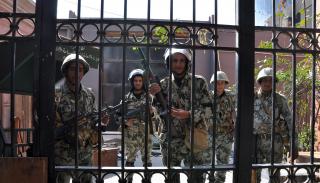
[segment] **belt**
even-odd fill
[[[271,133],[266,133],[262,134],[256,134],[259,138],[266,139],[271,139]],[[277,133],[273,134],[276,136],[280,136],[281,135]]]

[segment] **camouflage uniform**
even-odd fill
[[[236,104],[235,101],[235,96],[230,90],[225,90],[224,93],[216,97],[216,118],[215,125],[216,123],[215,140],[215,146],[216,164],[224,165],[228,163],[230,156],[232,145],[234,140],[234,136],[233,131],[234,131],[235,111]],[[209,147],[205,155],[207,158],[209,165],[212,160],[212,151],[213,129],[213,123],[210,123],[209,128]],[[210,172],[209,180],[210,182],[221,183],[225,183],[225,172],[215,172],[214,176]],[[213,100],[214,96],[214,90],[211,93]]]
[[[264,93],[260,90],[255,94],[254,107],[254,133],[256,138],[255,147],[255,155],[254,155],[256,163],[270,163],[271,161],[270,157],[271,153],[271,144],[272,116],[272,92]],[[275,124],[274,147],[274,163],[281,163],[283,159],[284,148],[288,148],[291,131],[291,112],[288,106],[288,103],[286,98],[278,93],[276,93],[275,118]],[[261,176],[261,169],[257,171],[257,178],[259,183]],[[275,176],[275,182],[279,182],[279,171]]]
[[[188,166],[191,160],[189,155],[190,151],[185,144],[184,139],[186,135],[186,128],[190,128],[190,120],[179,120],[175,118],[172,118],[171,125],[171,139],[169,143],[167,126],[164,122],[160,124],[161,131],[160,136],[160,140],[161,150],[163,158],[163,164],[167,166],[168,155],[167,152],[168,148],[168,144],[170,144],[171,152],[170,162],[171,166],[181,166],[182,159],[184,160],[184,164]],[[193,105],[194,113],[194,126],[198,128],[205,129],[207,130],[207,122],[209,117],[207,111],[210,110],[211,104],[211,100],[206,81],[203,77],[195,75],[195,90],[194,107]],[[180,85],[177,85],[176,80],[172,75],[172,102],[171,100],[172,107],[185,110],[191,111],[191,87],[192,75],[188,73],[182,78]],[[194,159],[193,161],[194,165],[205,165],[205,160],[203,154],[205,152],[198,152],[194,154]],[[164,95],[168,97],[170,77],[165,77],[161,82],[161,87]],[[173,182],[179,182],[179,176],[172,175],[176,178]],[[201,182],[202,177],[198,177],[196,182]]]
[[[145,121],[145,116],[140,116],[139,120],[138,118],[137,118],[133,120],[133,124],[130,128],[129,126],[125,128],[125,136],[124,134],[125,140],[127,162],[129,162],[134,163],[137,155],[137,153],[140,149],[142,156],[142,160],[144,163],[145,155]],[[142,106],[142,110],[145,110],[146,100],[146,93],[142,93],[138,98],[133,92],[129,92],[125,97],[125,100],[128,101],[127,107],[129,111],[131,109],[136,109]],[[151,158],[152,144],[152,133],[151,135],[150,130],[149,128],[148,138],[148,145],[147,149],[148,149],[147,155],[148,165],[151,165],[151,161],[150,156]],[[157,113],[155,112],[152,114],[150,114],[151,120],[153,122],[159,118]],[[149,100],[152,100],[150,96]],[[148,127],[150,128],[151,126]]]
[[[56,89],[55,95],[56,119],[55,125],[56,129],[69,129],[62,137],[56,138],[55,145],[55,164],[59,166],[74,166],[75,164],[74,157],[75,159],[75,137],[74,128],[70,129],[68,126],[72,126],[74,121],[72,120],[75,116],[75,95],[69,88],[65,82],[60,88]],[[95,100],[93,93],[88,89],[80,85],[80,91],[78,95],[78,143],[79,147],[78,151],[79,159],[78,161],[80,166],[87,166],[91,164],[91,159],[93,146],[97,141],[97,133],[95,130],[95,124],[90,116],[93,112],[96,112],[95,104],[94,100]],[[62,173],[58,175],[57,182],[68,182],[70,178],[66,173]],[[91,176],[82,176],[81,182],[91,182]],[[87,118],[80,118],[84,116]]]

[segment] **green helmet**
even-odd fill
[[[221,71],[217,71],[217,80],[220,81],[225,81],[226,84],[230,83],[229,82],[229,80],[225,72]],[[210,80],[210,83],[213,84],[215,80],[214,75],[215,74],[213,74]]]
[[[62,73],[66,73],[66,71],[68,67],[69,64],[76,61],[76,54],[69,54],[64,60],[61,67],[61,71]],[[90,67],[86,60],[80,55],[78,55],[78,57],[79,63],[83,64],[84,68],[84,74],[85,74],[89,71]]]
[[[258,74],[258,75],[256,80],[259,84],[263,78],[269,77],[273,77],[273,69],[269,67],[265,67],[267,68],[264,68],[261,70],[260,71]],[[277,77],[276,80],[277,82]]]

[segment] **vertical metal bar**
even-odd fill
[[[276,22],[276,4],[275,0],[272,0],[272,21],[273,19],[272,23],[273,27],[277,27]]]
[[[237,119],[239,126],[237,127],[236,150],[237,150],[236,157],[237,155],[235,178],[235,182],[250,182],[252,161],[251,156],[247,156],[251,154],[252,146],[252,142],[247,140],[253,138],[253,102],[254,94],[253,90],[254,82],[254,25],[254,1],[240,1],[239,6],[239,60],[237,64],[238,78],[238,94],[237,101],[238,99],[237,108]]]
[[[216,149],[215,144],[216,129],[217,115],[216,116],[217,112],[217,81],[216,83],[217,74],[219,59],[218,55],[218,51],[215,47],[214,52],[214,76],[215,80],[214,85],[213,91],[214,89],[213,102],[213,106],[212,110],[213,114],[213,118],[212,123],[213,121],[212,143],[212,159],[211,163],[212,167],[211,168],[215,169],[215,159],[216,153],[215,155]],[[219,1],[215,0],[214,9],[214,29],[216,36],[214,37],[215,41],[215,45],[217,48],[218,44],[218,31],[217,27],[218,13],[218,2]],[[212,172],[211,172],[213,175],[215,170]]]
[[[294,163],[293,154],[295,147],[295,130],[296,112],[296,53],[295,51],[297,47],[297,43],[293,43],[293,53],[292,72],[293,76],[292,83],[292,101],[293,99],[292,106],[292,112],[293,110],[292,117],[292,124],[291,130],[292,128],[291,135],[290,144],[292,145],[290,146],[291,162],[292,166]],[[294,28],[296,25],[296,21],[295,17],[296,13],[296,4],[294,0],[292,6],[294,7],[292,8],[293,10],[292,20]],[[294,173],[294,168],[292,167],[294,166],[290,167],[290,173],[292,176],[290,177],[293,177]],[[296,32],[293,32],[293,38],[296,38]]]
[[[195,78],[195,50],[193,47],[192,62],[192,73],[191,90],[191,117],[190,115],[191,123],[191,128],[190,132],[191,142],[191,148],[190,156],[191,158],[190,163],[190,167],[189,165],[191,175],[194,175],[191,173],[195,172],[193,170],[193,166],[194,162],[193,162],[195,157],[194,156],[194,152],[193,154],[194,148],[194,114],[195,106],[194,108],[195,94],[195,85],[196,87]],[[191,176],[190,182],[194,182],[193,181],[195,177],[193,176]],[[188,74],[190,73],[185,73]]]
[[[293,2],[292,5],[292,21],[293,27],[296,27],[296,21],[295,17],[296,13],[296,1],[291,1]]]
[[[122,69],[123,73],[122,74],[122,93],[121,95],[123,103],[125,100],[125,82],[126,74],[125,76],[126,64],[126,51],[127,47],[126,45],[127,39],[129,32],[127,32],[127,26],[126,22],[127,18],[127,0],[124,0],[124,19],[123,30],[124,32],[122,33],[123,37],[123,44],[124,42],[123,49],[123,53],[122,58],[123,56]],[[124,180],[125,178],[124,155],[125,148],[124,139],[124,132],[125,134],[124,128],[125,124],[124,119],[124,114],[122,114],[121,127],[122,125],[121,132],[121,179]],[[125,105],[121,105],[122,111],[125,111]]]
[[[293,77],[292,82],[292,101],[293,99],[292,106],[292,112],[293,110],[292,117],[292,125],[291,130],[292,128],[291,134],[290,145],[291,143],[290,150],[291,157],[291,162],[292,166],[294,164],[293,153],[295,148],[298,148],[296,147],[295,146],[295,130],[296,112],[296,72],[296,62],[297,64],[296,56],[296,52],[293,52],[292,73]],[[293,166],[291,167],[290,168],[290,172],[293,176],[294,174],[294,170]],[[296,50],[296,46],[294,43],[294,50]],[[295,38],[295,31],[293,34]]]
[[[11,156],[13,157],[17,156],[17,151],[16,147],[17,143],[17,133],[15,129],[16,128],[15,125],[15,94],[16,90],[15,85],[15,74],[16,54],[16,43],[15,39],[16,37],[16,33],[18,26],[15,24],[17,23],[16,18],[16,13],[17,5],[16,0],[14,0],[13,3],[12,26],[13,25],[12,35],[13,39],[11,42],[12,46],[11,55],[12,56],[11,61],[11,65],[10,86],[10,117],[11,125],[10,129],[11,137]]]
[[[316,106],[316,88],[317,90],[316,81],[317,76],[316,71],[317,64],[316,66],[317,59],[317,55],[318,54],[314,53],[312,55],[313,62],[312,67],[312,112],[311,131],[311,146],[310,157],[310,161],[313,166],[314,162],[314,152],[315,136],[315,132],[316,114],[316,110],[315,112]],[[313,36],[315,39],[317,35],[316,31],[317,25],[317,21],[316,17],[317,15],[316,2],[318,1],[314,0],[313,1],[313,13],[312,11],[313,19],[312,25],[313,31]],[[313,49],[316,50],[316,45],[313,45]],[[311,179],[312,182],[315,182],[313,181],[315,180]]]
[[[313,18],[313,25],[312,23],[313,27],[311,27],[315,30],[317,27],[317,17],[316,19],[317,15],[317,2],[316,4],[317,0],[313,0],[313,14],[312,12]]]
[[[167,167],[169,172],[170,173],[171,173],[171,142],[172,135],[171,131],[172,119],[170,115],[167,115],[167,120],[166,118],[167,123],[168,135],[168,140],[167,159]],[[169,87],[168,96],[169,94],[168,101],[169,99],[168,107],[168,111],[171,110],[172,104],[172,77],[171,62],[171,58],[169,55],[168,59],[169,75]],[[170,51],[170,55],[171,55],[171,51],[173,40],[173,25],[172,27],[173,19],[173,0],[170,0],[170,28],[169,35],[170,35],[169,39],[169,43],[170,47],[169,46]],[[170,175],[169,173],[169,181],[171,180],[171,174]],[[180,176],[178,173],[177,176]]]
[[[150,104],[149,96],[149,92],[147,89],[146,94],[146,102],[145,113],[146,115],[144,121],[145,119],[145,131],[144,146],[144,150],[145,156],[143,162],[144,160],[144,165],[145,171],[144,175],[145,175],[146,182],[151,182],[151,177],[148,177],[148,169],[147,171],[148,163],[148,158],[150,158],[150,162],[152,157],[148,157],[148,153],[149,137],[149,128],[152,126],[149,126],[150,116],[150,109],[149,102]],[[151,10],[150,12],[151,6],[151,0],[148,0],[147,3],[147,35],[146,33],[147,37],[146,58],[147,59],[146,61],[149,68],[150,66],[150,46],[149,48],[150,40],[150,16]],[[149,71],[144,71],[146,72],[147,80],[144,80],[145,83],[146,81],[148,85],[146,86],[149,86]]]
[[[216,149],[215,145],[216,133],[217,115],[217,82],[216,82],[218,66],[219,59],[218,54],[218,50],[216,49],[214,49],[214,73],[215,82],[213,83],[214,85],[213,92],[214,90],[213,101],[213,106],[212,110],[213,114],[213,118],[212,123],[213,121],[212,138],[212,159],[211,163],[212,167],[210,168],[215,168],[215,163]],[[216,44],[217,42],[217,38],[215,38],[216,40]],[[216,46],[218,46],[217,44]],[[217,29],[216,30],[217,32]]]
[[[149,128],[150,113],[149,100],[149,93],[150,92],[146,91],[146,99],[145,113],[146,115],[144,119],[145,123],[144,134],[145,132],[144,141],[144,158],[142,161],[144,162],[145,176],[146,181],[149,181],[149,178],[146,176],[148,171],[147,169],[148,165],[148,152]],[[149,54],[150,49],[148,45],[146,51],[146,60],[148,67],[150,63],[150,61],[149,63],[150,53]],[[147,39],[147,45],[149,42],[149,35]],[[148,12],[149,10],[149,1],[151,0],[148,0]],[[149,79],[149,73],[147,70],[147,76]],[[143,80],[145,81],[143,82],[149,82],[147,81]]]
[[[191,114],[190,118],[191,122],[191,128],[190,133],[191,141],[191,145],[190,158],[191,156],[190,164],[189,169],[190,167],[190,173],[191,173],[195,172],[193,171],[194,157],[194,134],[194,114],[195,106],[194,108],[195,98],[195,85],[196,87],[195,78],[195,56],[196,54],[194,46],[192,49],[192,71],[191,90]],[[193,19],[192,21],[194,25],[196,21],[196,5],[195,0],[193,0]],[[192,41],[193,47],[195,44],[195,27],[193,27],[192,34]],[[195,180],[194,179],[194,176],[191,176],[191,181]],[[186,74],[190,74],[188,72],[187,70]],[[192,175],[194,174],[190,174]]]
[[[101,158],[102,142],[103,144],[101,132],[102,127],[101,123],[102,117],[101,109],[103,97],[103,90],[102,86],[104,69],[104,59],[103,61],[104,55],[104,49],[103,45],[104,39],[103,22],[104,14],[104,0],[101,0],[100,3],[100,21],[99,26],[100,38],[99,43],[100,41],[99,50],[99,70],[98,92],[99,90],[98,99],[98,146],[98,160],[97,158],[98,164],[98,178],[97,183],[103,182],[101,175],[102,175],[101,166]]]
[[[315,124],[317,119],[315,108],[316,110],[316,88],[317,90],[316,81],[317,76],[316,71],[317,64],[316,66],[317,59],[317,55],[318,54],[314,53],[312,55],[313,62],[312,67],[312,110],[311,129],[311,142],[310,161],[312,166],[314,166],[314,155],[315,147],[314,149],[315,141]],[[316,20],[317,14],[317,7],[316,0],[313,0],[312,20],[312,24],[313,32],[312,34],[315,39],[317,36],[316,30],[317,28],[317,18]],[[316,182],[315,181],[315,175],[312,175],[311,182],[312,183]],[[313,49],[316,50],[316,45],[313,45]],[[314,174],[313,170],[311,173]],[[312,167],[311,170],[313,169]]]
[[[79,156],[78,149],[79,151],[78,136],[78,114],[79,116],[78,108],[79,92],[80,86],[80,82],[78,77],[79,75],[79,45],[77,44],[76,47],[76,71],[75,75],[76,79],[75,92],[75,110],[74,127],[75,137],[74,142],[76,146],[75,151],[75,168],[78,169],[79,163]],[[81,11],[81,0],[78,0],[77,7],[77,28],[76,43],[77,43],[79,43],[80,31]]]
[[[275,130],[275,115],[276,97],[276,69],[277,51],[276,53],[273,49],[272,55],[273,57],[272,66],[273,70],[272,85],[272,94],[271,92],[272,98],[272,114],[271,118],[272,120],[271,125],[272,123],[271,136],[271,151],[270,158],[272,167],[270,168],[272,173],[273,171],[274,173],[274,166],[273,168],[274,162],[274,154],[275,148],[274,150]],[[273,22],[273,27],[277,27],[276,23],[276,2],[277,1],[273,0],[272,3]],[[274,39],[276,36],[276,32],[274,29],[272,32]],[[276,47],[276,45],[274,41],[272,43],[274,50]],[[279,19],[279,27],[281,27],[280,21]],[[271,179],[271,175],[269,175],[270,180]],[[257,152],[256,153],[257,155]]]
[[[214,88],[213,89],[214,93],[213,98],[213,103],[212,112],[213,114],[212,119],[213,124],[211,125],[213,126],[212,131],[212,150],[211,163],[211,167],[213,170],[209,173],[212,175],[214,175],[215,171],[215,161],[216,153],[215,155],[216,149],[215,145],[216,143],[216,133],[217,111],[217,82],[216,82],[218,66],[219,62],[218,51],[215,47],[214,52],[214,75],[215,81],[213,84]],[[215,0],[214,9],[214,31],[216,35],[214,38],[216,48],[218,45],[218,31],[217,27],[218,9],[218,2],[219,1]]]
[[[38,58],[37,62],[39,70],[35,72],[39,72],[39,76],[35,82],[36,82],[40,89],[36,93],[35,98],[36,104],[36,109],[38,117],[38,123],[36,127],[36,136],[34,138],[36,142],[34,143],[38,152],[38,156],[48,157],[48,183],[55,183],[55,173],[54,169],[55,165],[54,158],[54,146],[52,145],[54,142],[54,121],[55,117],[54,108],[54,89],[55,79],[56,61],[53,53],[55,48],[56,30],[57,2],[57,0],[48,1],[42,0],[36,0],[36,24],[37,28],[36,30]],[[34,118],[37,119],[37,116]]]
[[[315,100],[316,102],[316,77],[317,79],[316,70],[316,58],[317,60],[316,54],[312,54],[313,57],[311,58],[313,59],[312,62],[312,108],[311,131],[311,143],[310,160],[311,164],[314,165],[314,153],[315,147],[314,149],[315,139],[315,131],[316,115],[315,111],[316,105]]]
[[[41,15],[40,14],[41,12],[38,7],[41,3],[37,1],[36,3],[35,16],[35,47],[34,51],[35,55],[33,65],[33,70],[34,74],[33,76],[33,80],[32,109],[32,125],[35,129],[31,132],[32,134],[32,155],[35,156],[39,156],[40,149],[39,148],[38,139],[40,138],[40,134],[38,129],[39,125],[39,121],[38,116],[36,116],[38,111],[37,110],[39,107],[39,101],[37,96],[39,95],[39,72],[40,48],[39,49],[40,41],[40,31],[41,27],[39,26],[40,24],[40,19]]]
[[[274,162],[274,154],[275,148],[274,150],[275,132],[275,120],[276,116],[275,116],[276,98],[276,65],[277,55],[274,51],[273,53],[273,59],[272,66],[273,70],[272,83],[272,94],[271,92],[272,98],[272,114],[271,119],[272,119],[271,123],[272,127],[271,132],[271,151],[270,158],[272,167],[271,168],[271,172],[273,172],[274,166],[273,168]]]

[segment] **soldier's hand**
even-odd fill
[[[182,109],[171,108],[170,113],[171,116],[180,120],[185,119],[191,118],[190,117],[190,112]]]
[[[149,89],[149,93],[153,95],[154,95],[160,92],[161,90],[161,88],[159,84],[157,83],[152,83],[151,85],[150,83]]]
[[[108,115],[106,115],[102,117],[101,121],[103,125],[107,126],[109,124],[110,120],[110,116]]]

